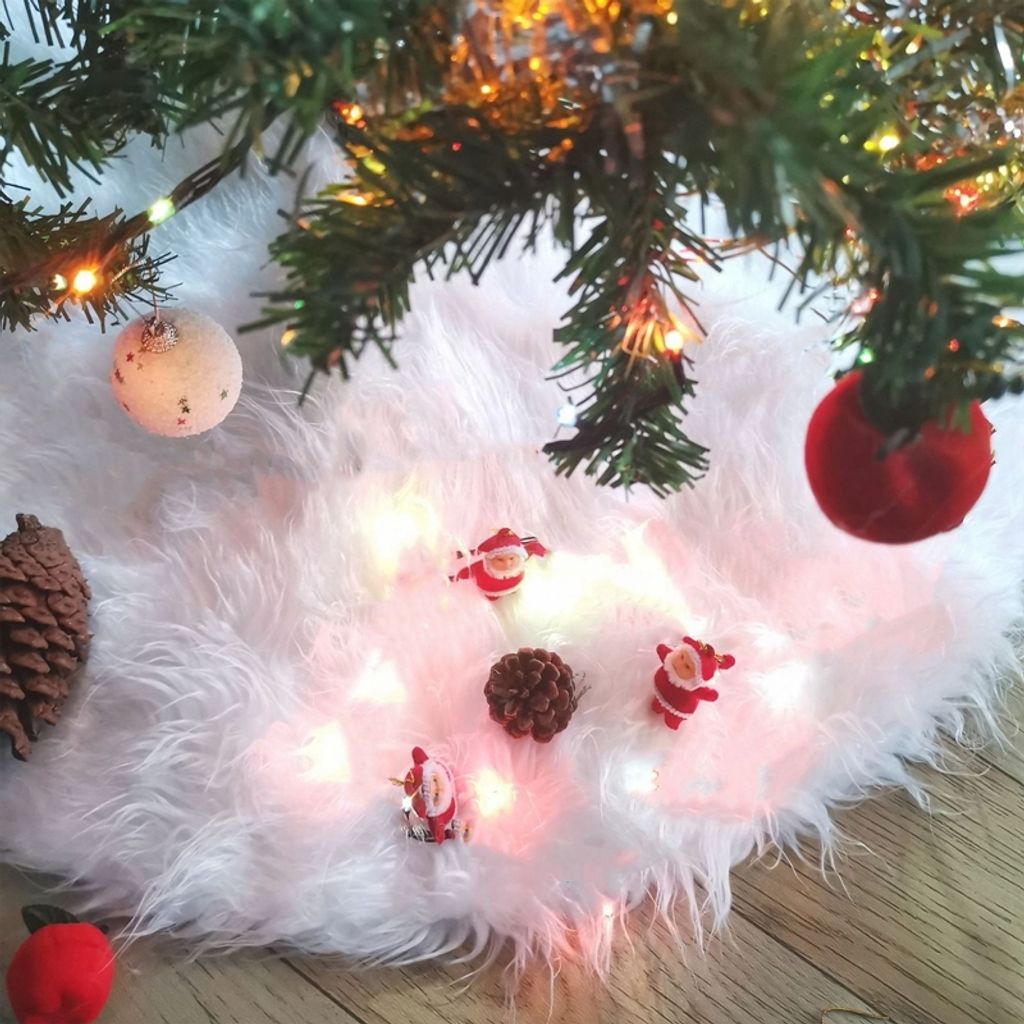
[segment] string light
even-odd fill
[[[54,289],[58,291],[62,291],[66,290],[68,286],[68,282],[66,277],[59,273],[52,275],[51,284]]]
[[[99,278],[95,270],[88,268],[81,268],[74,275],[71,282],[71,287],[74,292],[79,295],[85,295],[92,291],[98,283]]]
[[[684,346],[685,339],[681,331],[676,328],[672,328],[664,334],[664,346],[666,351],[672,354],[677,354],[681,352]]]
[[[345,739],[337,723],[330,722],[311,731],[300,748],[299,755],[308,763],[301,776],[304,780],[316,782],[348,783],[351,777],[351,772]]]
[[[280,344],[282,348],[286,348],[291,345],[297,335],[297,331],[293,328],[287,328],[282,334],[280,340]]]
[[[900,145],[901,137],[895,128],[890,127],[881,130],[869,138],[864,144],[864,149],[870,152],[877,152],[883,154],[889,153]]]
[[[512,809],[516,801],[516,791],[514,786],[491,768],[483,768],[474,778],[472,783],[478,812],[482,817],[491,818],[501,815]]]
[[[855,316],[866,316],[871,310],[880,298],[880,291],[876,288],[872,288],[852,302],[850,306],[850,313]]]
[[[149,208],[147,212],[148,218],[151,224],[156,226],[162,223],[175,214],[176,210],[173,201],[167,197],[163,197],[156,200]]]
[[[949,187],[945,191],[944,196],[955,208],[958,214],[962,216],[972,212],[978,207],[981,201],[981,190],[976,186],[969,183],[961,183]]]
[[[365,110],[361,105],[355,102],[346,102],[338,101],[332,105],[334,110],[345,124],[352,126],[357,126],[365,121]]]
[[[559,426],[574,427],[577,425],[578,417],[577,407],[570,402],[559,407],[556,415]]]

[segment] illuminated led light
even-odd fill
[[[516,791],[514,786],[492,769],[484,768],[477,773],[472,782],[478,813],[485,818],[492,818],[503,814],[512,809],[516,801]]]
[[[684,346],[685,340],[683,333],[675,327],[665,333],[664,338],[664,344],[666,351],[672,354],[677,354],[681,352]]]
[[[406,559],[406,553],[413,549],[424,546],[433,550],[437,543],[439,528],[437,513],[429,503],[408,489],[402,489],[383,507],[379,504],[369,508],[363,522],[368,541],[368,548],[378,571],[387,580],[393,579]]]
[[[312,730],[300,748],[299,756],[308,763],[301,776],[305,781],[320,782],[345,783],[350,781],[351,773],[345,737],[337,723],[331,722]]]
[[[1016,326],[1021,326],[1018,322],[1011,318],[1001,314],[994,317],[992,321],[993,325],[1003,329]]]
[[[874,362],[875,356],[872,350],[868,348],[863,348],[858,355],[856,362],[861,365],[866,365]]]
[[[154,202],[150,207],[147,213],[150,223],[155,226],[161,224],[175,214],[176,210],[173,201],[167,197],[162,197]]]
[[[67,278],[63,275],[58,273],[53,275],[51,282],[52,287],[56,290],[61,291],[66,290],[68,286]]]
[[[895,128],[888,128],[880,131],[864,142],[864,149],[870,152],[877,152],[883,154],[890,152],[897,148],[901,142],[901,136]]]
[[[625,788],[629,792],[636,795],[649,795],[657,791],[660,779],[660,772],[648,764],[636,763],[626,764],[623,772]]]
[[[480,86],[480,90],[481,94],[486,95],[490,95],[494,91],[492,85],[486,83]]]
[[[87,268],[82,268],[76,272],[71,282],[71,287],[73,291],[80,295],[85,295],[92,291],[98,283],[99,279],[97,274],[93,269]]]
[[[756,682],[757,687],[766,701],[776,710],[791,710],[799,706],[804,700],[810,674],[808,665],[800,662],[792,662],[763,675]]]
[[[338,102],[333,105],[333,109],[345,123],[351,126],[357,125],[365,119],[365,111],[360,104],[354,102],[350,103]]]
[[[354,699],[370,703],[393,705],[404,703],[407,697],[407,693],[394,662],[384,660],[382,653],[378,650],[372,650],[365,668],[356,681],[351,694]]]
[[[879,289],[871,288],[869,291],[852,302],[850,306],[850,313],[855,316],[866,316],[871,310],[877,302],[880,297]]]
[[[556,413],[557,421],[560,426],[573,427],[577,426],[578,416],[577,408],[573,403],[569,402],[560,406]]]
[[[678,12],[673,10],[667,14],[666,19],[667,24],[674,26],[678,23]]]
[[[338,195],[338,200],[347,204],[364,207],[369,205],[369,199],[366,194],[361,193],[343,192]]]
[[[529,58],[528,65],[531,70],[536,71],[542,67],[543,62],[541,58],[537,56]]]
[[[280,340],[281,347],[286,348],[291,345],[297,335],[297,331],[293,328],[289,328],[282,333]]]
[[[958,353],[960,346],[958,339],[954,338],[949,341],[947,346],[948,350],[952,353]]]

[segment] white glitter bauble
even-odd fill
[[[131,419],[149,432],[169,437],[184,437],[200,434],[219,424],[233,408],[240,395],[242,380],[242,363],[234,342],[222,327],[206,315],[187,309],[160,310],[158,321],[152,313],[131,322],[118,334],[113,351],[110,381],[115,398]]]

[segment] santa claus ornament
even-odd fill
[[[455,838],[469,841],[469,825],[456,819],[457,807],[455,780],[451,771],[445,764],[431,757],[419,746],[412,749],[413,765],[402,780],[392,778],[391,782],[404,790],[403,810],[408,838],[439,844]]]
[[[731,654],[718,655],[710,645],[686,636],[675,649],[666,644],[658,645],[657,651],[661,664],[654,677],[655,694],[651,706],[653,711],[662,717],[666,726],[673,730],[678,730],[682,722],[690,718],[701,702],[716,702],[720,693],[708,684],[720,670],[727,670],[735,665],[735,659]]]
[[[917,435],[892,451],[890,441],[865,418],[861,397],[862,374],[853,372],[844,377],[816,408],[808,427],[805,448],[806,469],[810,487],[821,509],[834,525],[863,540],[892,544],[912,543],[959,526],[985,490],[992,463],[991,426],[976,400],[969,405],[969,429],[951,423],[926,422]]]
[[[451,581],[473,580],[482,593],[492,602],[516,592],[524,582],[526,562],[532,557],[545,557],[549,552],[534,536],[518,535],[508,528],[502,528],[471,551],[468,556],[458,553],[458,557],[466,560],[466,564],[450,577]]]

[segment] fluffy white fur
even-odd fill
[[[831,385],[822,325],[775,310],[778,291],[756,259],[708,281],[702,309],[712,334],[694,354],[701,389],[688,428],[713,448],[713,471],[696,489],[667,501],[599,489],[584,478],[557,479],[538,447],[552,434],[563,393],[543,377],[557,355],[549,336],[568,300],[550,281],[557,260],[544,254],[504,262],[476,289],[464,281],[417,286],[395,374],[371,355],[349,384],[319,382],[307,407],[295,405],[295,369],[281,365],[273,334],[239,335],[247,376],[241,406],[212,435],[175,442],[142,434],[112,401],[106,377],[113,337],[79,322],[5,340],[0,349],[0,515],[6,528],[22,510],[64,529],[94,587],[92,659],[59,728],[48,732],[28,765],[0,760],[0,844],[5,859],[74,879],[104,913],[131,915],[136,934],[167,930],[207,946],[282,944],[378,961],[403,961],[511,939],[519,956],[551,957],[576,945],[594,966],[605,965],[620,912],[651,892],[666,912],[679,900],[696,922],[721,921],[729,908],[731,866],[769,843],[832,835],[829,808],[885,784],[911,785],[904,760],[932,757],[940,728],[959,730],[967,708],[991,709],[998,678],[1015,663],[1007,632],[1021,617],[1024,404],[991,404],[998,463],[987,491],[960,531],[909,548],[873,547],[837,532],[814,506],[801,461],[810,410]],[[234,329],[258,310],[249,293],[275,278],[264,251],[294,186],[252,170],[158,230],[154,245],[178,251],[179,299]],[[482,685],[495,658],[526,643],[557,649],[590,686],[572,725],[549,746],[510,740],[487,716]],[[716,679],[722,696],[673,734],[649,711],[658,642],[675,642],[687,631],[737,655],[738,666]],[[426,846],[400,833],[400,793],[386,781],[407,771],[414,744],[449,762],[460,781],[460,816],[478,818],[474,842]],[[555,552],[544,562],[531,560],[522,592],[497,606],[443,577],[449,559],[503,525],[534,533]],[[139,145],[104,178],[98,205],[142,208],[219,143],[202,134],[161,156]],[[483,794],[490,816],[479,815],[475,792],[500,778],[515,786],[511,809]],[[317,142],[319,174],[336,173],[325,141]]]

